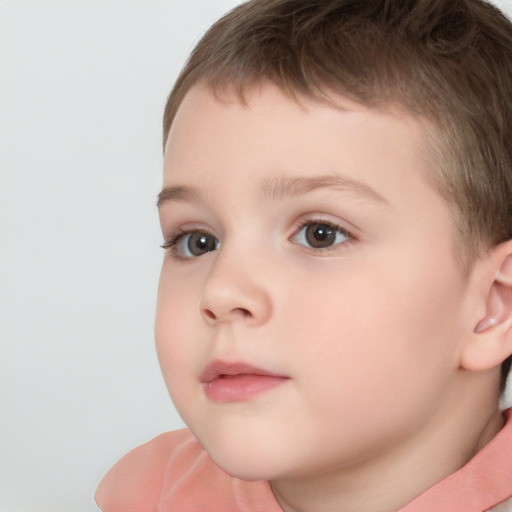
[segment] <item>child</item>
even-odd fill
[[[157,351],[166,383],[177,408],[190,429],[166,433],[126,455],[105,477],[95,497],[103,512],[237,511],[374,512],[402,511],[471,512],[512,510],[512,422],[497,404],[511,363],[512,339],[512,24],[483,0],[253,0],[234,9],[212,27],[196,47],[170,95],[164,117],[164,184],[158,203],[166,253],[161,274],[156,323]]]

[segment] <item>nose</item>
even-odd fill
[[[218,254],[206,279],[201,296],[200,307],[202,317],[206,323],[212,326],[222,323],[237,322],[242,322],[248,325],[255,326],[263,324],[271,317],[272,307],[269,291],[265,284],[261,266],[254,261],[250,264],[247,258]]]

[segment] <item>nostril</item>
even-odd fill
[[[248,317],[252,316],[251,312],[248,310],[244,308],[234,308],[232,311],[232,313],[237,314],[243,317]]]
[[[244,318],[248,318],[253,316],[249,309],[243,308],[234,308],[230,310],[224,314],[223,313],[219,314],[214,313],[211,309],[203,308],[202,313],[203,317],[207,320],[214,321],[222,321],[231,318],[239,317]]]
[[[211,319],[216,319],[216,317],[214,313],[210,310],[209,309],[205,309],[204,312],[205,316]]]

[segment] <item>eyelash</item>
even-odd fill
[[[293,242],[316,254],[326,252],[330,252],[340,245],[346,245],[356,241],[355,236],[346,229],[332,222],[318,218],[310,218],[304,220],[294,229],[294,233],[290,240],[296,239],[303,229],[309,226],[315,225],[324,226],[347,238],[345,241],[339,242],[331,246],[321,248],[309,247],[297,242]],[[179,229],[171,235],[160,246],[168,252],[171,258],[181,261],[187,261],[195,259],[201,255],[189,257],[179,254],[178,248],[180,243],[187,236],[196,233],[199,235],[211,236],[213,234],[203,229],[191,229],[187,230]]]
[[[196,258],[183,256],[179,254],[178,249],[180,243],[185,237],[194,233],[202,234],[207,235],[212,235],[207,230],[201,229],[192,229],[186,230],[182,229],[178,229],[168,237],[160,247],[166,250],[172,259],[183,261],[188,261]]]

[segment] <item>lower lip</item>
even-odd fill
[[[263,375],[247,374],[241,374],[239,375],[218,377],[212,381],[203,385],[206,396],[211,400],[215,402],[222,403],[245,401],[274,388],[282,384],[289,379],[285,377]]]

